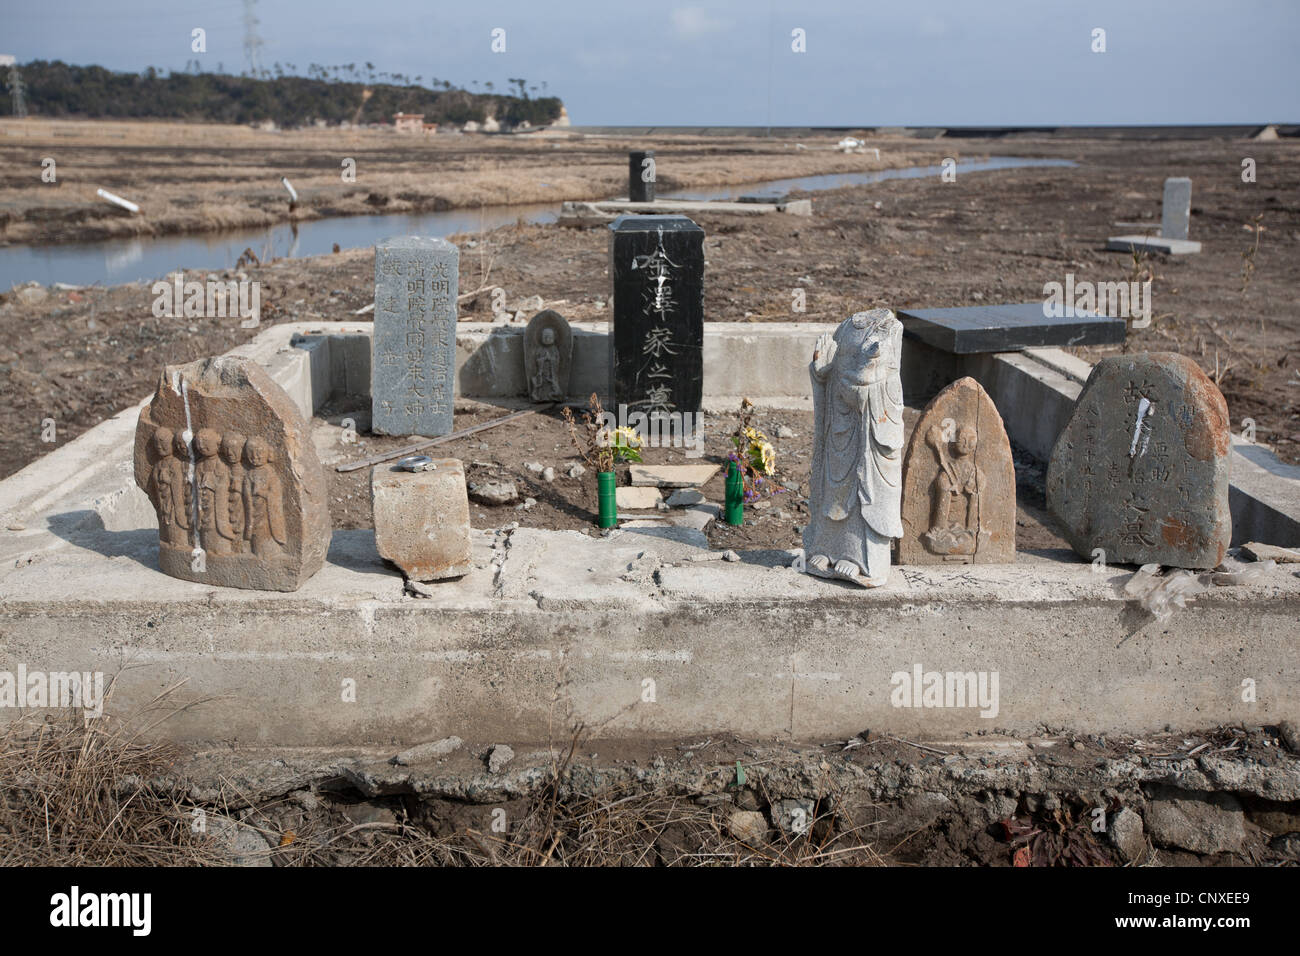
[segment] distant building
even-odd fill
[[[429,135],[436,134],[438,129],[438,124],[425,122],[423,125],[423,129],[424,133]]]
[[[396,131],[400,133],[405,133],[409,132],[418,133],[422,132],[424,125],[423,120],[424,114],[411,114],[399,112],[395,114],[393,118]]]

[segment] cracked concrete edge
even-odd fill
[[[775,798],[805,797],[821,799],[858,790],[877,800],[891,800],[926,791],[967,794],[989,791],[1030,792],[1095,792],[1105,789],[1130,789],[1157,784],[1187,791],[1244,793],[1275,802],[1300,801],[1300,758],[1270,767],[1213,756],[1199,756],[1177,764],[1145,766],[1136,758],[1105,758],[1087,768],[1047,762],[1016,737],[1009,753],[992,752],[977,739],[964,742],[969,748],[928,764],[891,761],[863,765],[842,757],[837,751],[807,743],[761,745],[756,756],[742,759],[747,779]],[[404,767],[391,764],[392,749],[229,751],[196,751],[180,758],[169,776],[154,781],[170,789],[186,791],[194,801],[224,803],[235,809],[281,797],[294,791],[352,789],[369,798],[403,794],[481,804],[502,802],[534,795],[553,781],[564,747],[531,749],[507,771],[493,775],[468,751],[459,760]],[[560,796],[590,795],[600,791],[660,790],[684,796],[725,792],[734,781],[735,765],[683,760],[675,755],[671,762],[655,761],[647,766],[613,766],[576,760],[560,780]]]

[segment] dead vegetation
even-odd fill
[[[684,796],[655,791],[610,791],[576,797],[566,789],[567,768],[580,740],[557,755],[548,780],[529,798],[486,818],[503,826],[447,828],[414,797],[401,801],[389,820],[357,820],[344,796],[312,801],[308,814],[290,796],[239,811],[237,829],[262,836],[264,850],[235,849],[226,838],[235,817],[225,806],[199,804],[189,800],[171,772],[175,752],[166,746],[142,742],[124,730],[124,723],[74,718],[45,722],[23,718],[4,734],[0,767],[0,866],[184,866],[260,862],[281,866],[357,865],[404,866],[876,865],[883,862],[859,828],[839,828],[832,812],[810,820],[806,833],[784,835],[750,846],[727,833],[724,814]]]
[[[163,745],[142,742],[115,723],[74,718],[45,722],[27,718],[11,723],[0,742],[0,866],[167,866],[216,864],[223,859],[210,843],[191,829],[188,813],[173,793],[150,782],[168,770],[175,753]]]

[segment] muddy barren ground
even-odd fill
[[[900,180],[813,194],[813,217],[699,215],[706,234],[705,310],[708,321],[839,321],[858,309],[1041,300],[1048,281],[1119,281],[1131,276],[1132,256],[1103,251],[1116,220],[1158,219],[1164,177],[1189,174],[1195,182],[1190,234],[1205,244],[1202,255],[1175,259],[1156,256],[1139,265],[1154,271],[1152,327],[1131,331],[1127,348],[1173,350],[1189,355],[1221,384],[1235,431],[1253,417],[1258,437],[1290,462],[1300,461],[1300,326],[1294,295],[1300,267],[1300,143],[1217,140],[1144,142],[1029,139],[961,142],[961,152],[1075,159],[1078,168],[1020,169],[964,174],[955,182]],[[0,435],[0,474],[8,475],[51,449],[41,440],[42,420],[53,418],[60,444],[150,393],[161,367],[223,352],[254,335],[235,319],[154,318],[148,283],[75,290],[14,289],[0,296],[0,410],[8,426]],[[535,294],[574,321],[608,318],[607,229],[519,225],[453,239],[461,246],[461,290],[503,287],[510,305]],[[347,320],[373,299],[373,251],[362,248],[310,259],[280,260],[247,268],[247,276],[260,282],[263,322]],[[539,503],[538,522],[552,509],[582,523],[592,489],[583,486],[555,501],[556,486],[528,491],[533,475],[515,471],[524,460],[557,466],[573,452],[557,424],[527,423],[485,433],[459,453],[475,471],[474,461],[494,462]],[[806,479],[806,448],[776,441],[793,485]],[[801,520],[780,501],[764,516],[788,537]],[[710,427],[706,458],[725,456],[730,422]],[[489,319],[487,294],[462,303],[463,321]],[[1035,515],[1022,514],[1022,546],[1050,546],[1052,535],[1036,540]],[[760,428],[781,423],[806,436],[798,415],[760,415]],[[1258,182],[1241,182],[1242,158],[1256,159]],[[1249,228],[1258,215],[1263,229],[1256,254],[1244,258],[1256,235]],[[794,288],[807,290],[806,312],[792,312]],[[497,414],[489,409],[457,420],[457,428]],[[1107,349],[1079,351],[1094,360]]]
[[[517,489],[518,501],[497,505],[471,500],[470,521],[475,528],[498,528],[515,521],[523,527],[596,532],[597,495],[593,470],[570,478],[570,466],[584,463],[558,410],[550,409],[427,450],[429,456],[461,459],[469,484],[510,482]],[[704,529],[714,549],[789,549],[801,547],[801,532],[808,519],[807,497],[812,456],[812,413],[803,411],[759,409],[751,423],[767,435],[777,452],[776,488],[770,487],[746,508],[743,526],[730,526],[716,519]],[[339,472],[337,466],[410,445],[410,438],[364,435],[369,409],[354,402],[338,401],[323,409],[313,425],[315,443],[329,476],[331,516],[335,529],[372,528],[368,468]],[[1018,549],[1069,549],[1054,520],[1046,511],[1043,467],[1035,459],[1016,450]],[[681,448],[643,448],[642,457],[645,464],[718,464],[718,471],[701,490],[709,502],[720,505],[724,499],[724,472],[740,414],[706,416],[705,454],[693,459]],[[461,399],[456,404],[457,428],[468,428],[511,413],[507,408]],[[620,510],[621,520],[665,520],[675,509]],[[344,419],[352,419],[361,431],[355,443],[345,443]],[[909,437],[920,410],[905,408],[905,423]],[[629,463],[616,465],[619,485],[629,485]],[[554,479],[548,481],[538,469],[553,468]]]

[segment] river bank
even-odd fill
[[[626,193],[628,149],[651,147],[656,150],[658,191],[757,182],[778,178],[932,165],[944,158],[986,155],[980,148],[889,137],[871,139],[880,154],[835,150],[839,137],[823,134],[796,141],[748,137],[658,136],[653,144],[619,135],[592,135],[560,129],[513,135],[453,134],[423,135],[371,129],[274,131],[208,124],[0,119],[0,246],[88,241],[117,237],[195,234],[268,227],[334,217],[484,208],[615,197]],[[97,197],[100,187],[142,206],[135,216]],[[293,209],[280,177],[288,177],[299,197]],[[53,160],[53,183],[42,180],[49,161]]]

